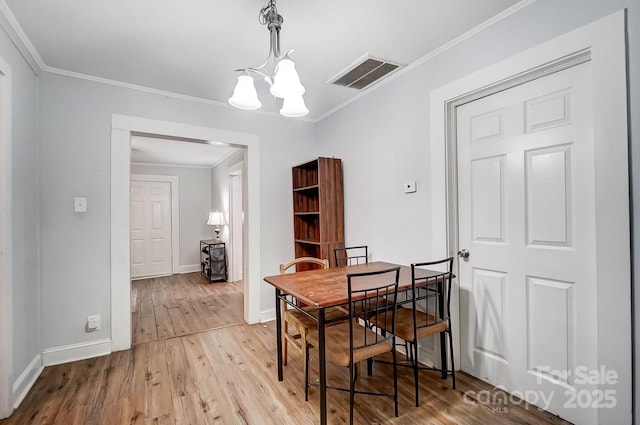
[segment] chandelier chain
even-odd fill
[[[269,16],[277,16],[278,14],[276,6],[276,0],[269,0],[268,4],[260,10],[259,15],[259,24],[265,25],[272,21],[272,17],[270,20]]]

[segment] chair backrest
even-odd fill
[[[350,348],[353,357],[353,351],[386,341],[393,342],[395,331],[398,285],[400,266],[382,270],[347,274],[348,290],[349,318]],[[382,333],[372,332],[365,326],[356,326],[360,320],[365,321],[372,316],[376,316],[385,323],[391,323],[391,332]],[[363,332],[362,344],[354,346],[354,332]],[[389,300],[394,301],[389,304]]]
[[[412,280],[412,300],[414,316],[415,330],[417,335],[418,329],[437,325],[444,322],[448,322],[450,317],[450,306],[453,257],[440,260],[411,264]],[[440,271],[440,273],[427,277],[420,277],[419,269],[423,267],[432,270]],[[417,314],[418,310],[422,311],[427,314]]]
[[[287,263],[280,265],[280,274],[284,274],[287,270],[296,265],[296,272],[297,270],[297,266],[301,264],[308,265],[316,264],[320,266],[320,268],[325,269],[329,268],[329,262],[327,259],[323,259],[312,257],[299,257]]]
[[[364,245],[365,246],[357,246],[338,248],[334,249],[334,253],[335,263],[336,267],[343,267],[348,265],[352,265],[363,264],[368,263],[368,246]]]

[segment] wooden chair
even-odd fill
[[[325,331],[325,351],[327,360],[337,365],[349,368],[350,383],[348,390],[350,394],[350,424],[353,424],[353,417],[354,397],[356,393],[388,397],[394,399],[395,416],[398,417],[398,398],[396,356],[394,328],[397,303],[388,304],[379,300],[386,299],[397,300],[398,281],[400,267],[376,271],[347,274],[349,320],[329,327]],[[376,393],[368,391],[356,391],[355,386],[357,378],[357,363],[388,352],[392,352],[393,364],[393,393]],[[309,369],[308,362],[310,345],[318,346],[318,334],[317,330],[307,336],[307,344],[305,352],[305,400],[308,400],[308,390],[310,385],[317,385],[309,383]],[[373,331],[364,325],[364,321],[371,315],[383,318],[390,324],[390,329],[384,335]],[[346,388],[326,387],[346,391]]]
[[[368,263],[368,246],[360,246],[346,247],[338,248],[334,249],[334,255],[335,263],[336,267],[343,267],[349,265],[365,264]]]
[[[307,342],[307,336],[311,330],[317,330],[317,323],[313,318],[294,308],[289,308],[287,301],[281,300],[282,324],[282,329],[283,365],[287,365],[288,351],[288,344],[291,343],[303,353]],[[318,265],[324,269],[329,268],[329,261],[326,259],[321,259],[313,257],[300,257],[280,266],[280,274],[284,274],[290,269],[295,266],[302,265]],[[327,309],[325,313],[327,319],[333,319],[337,317],[345,317],[345,312],[341,310],[335,309]],[[315,309],[311,308],[303,308],[310,314],[315,316]],[[289,300],[292,302],[298,302],[295,300]],[[293,331],[297,333],[289,333]]]
[[[412,276],[412,291],[407,295],[412,298],[407,301],[411,308],[398,308],[396,318],[395,331],[392,323],[388,322],[387,318],[380,316],[372,317],[369,322],[383,331],[391,331],[408,344],[407,355],[407,363],[398,364],[402,366],[408,366],[413,369],[415,393],[415,406],[419,407],[419,370],[433,370],[442,372],[443,379],[450,375],[452,376],[452,388],[456,389],[454,359],[450,312],[450,303],[453,257],[442,260],[411,264]],[[419,341],[425,337],[447,334],[451,366],[445,368],[447,352],[444,343],[445,339],[441,338],[441,368],[423,366],[419,362]],[[422,267],[428,267],[429,269],[440,270],[444,269],[441,274],[427,278],[416,277],[416,269]]]

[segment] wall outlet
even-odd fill
[[[87,198],[83,197],[75,197],[74,200],[74,212],[87,212]]]
[[[87,332],[91,332],[100,330],[101,325],[100,322],[100,315],[91,315],[87,317],[86,330]]]

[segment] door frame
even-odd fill
[[[630,223],[629,197],[626,58],[625,27],[625,12],[622,10],[549,41],[432,91],[430,96],[431,124],[430,157],[431,173],[432,253],[435,257],[454,255],[458,250],[457,217],[457,168],[455,122],[455,107],[460,104],[576,64],[583,60],[591,61],[593,72],[594,120],[596,216],[615,218],[611,220],[596,220],[597,253],[596,257],[597,279],[598,364],[617,372],[616,409],[598,409],[598,422],[603,423],[630,423],[632,408],[632,344]],[[456,283],[452,305],[452,317],[460,317],[459,288]],[[460,356],[460,331],[454,327],[454,345],[456,356]]]
[[[131,348],[131,317],[130,298],[131,288],[130,265],[130,183],[131,139],[132,133],[147,133],[174,137],[216,141],[239,147],[245,147],[244,156],[247,171],[243,189],[247,198],[244,229],[246,243],[243,248],[243,255],[245,259],[243,272],[244,310],[244,320],[250,324],[259,323],[261,313],[261,279],[260,192],[260,155],[259,138],[256,134],[238,132],[180,123],[115,114],[112,114],[111,121],[111,307],[111,351],[119,351]]]
[[[238,224],[236,221],[238,212],[234,209],[235,201],[235,197],[239,195],[233,190],[233,177],[239,175],[243,178],[244,161],[239,161],[229,167],[228,171],[229,175],[229,235],[230,249],[231,247],[229,258],[230,281],[235,281],[239,280],[239,276],[237,263],[239,262],[237,252],[234,246],[235,234],[237,231]],[[240,191],[240,201],[243,206],[244,204],[243,199],[242,186],[241,184]],[[240,226],[242,226],[242,220],[240,220]],[[240,211],[241,217],[243,211]],[[240,262],[243,263],[242,257]]]
[[[180,239],[180,231],[179,222],[180,218],[179,177],[177,176],[158,175],[136,174],[131,174],[131,181],[158,182],[169,182],[171,190],[171,234],[172,240],[171,244],[172,268],[172,274],[176,274],[180,273]]]
[[[1,56],[0,59],[0,197],[0,352],[0,418],[8,417],[13,412],[13,392],[11,383],[13,371],[13,310],[12,251],[11,247],[12,231],[12,209],[11,188],[12,176],[11,145],[12,125],[11,112],[11,94],[12,84],[11,69]]]

